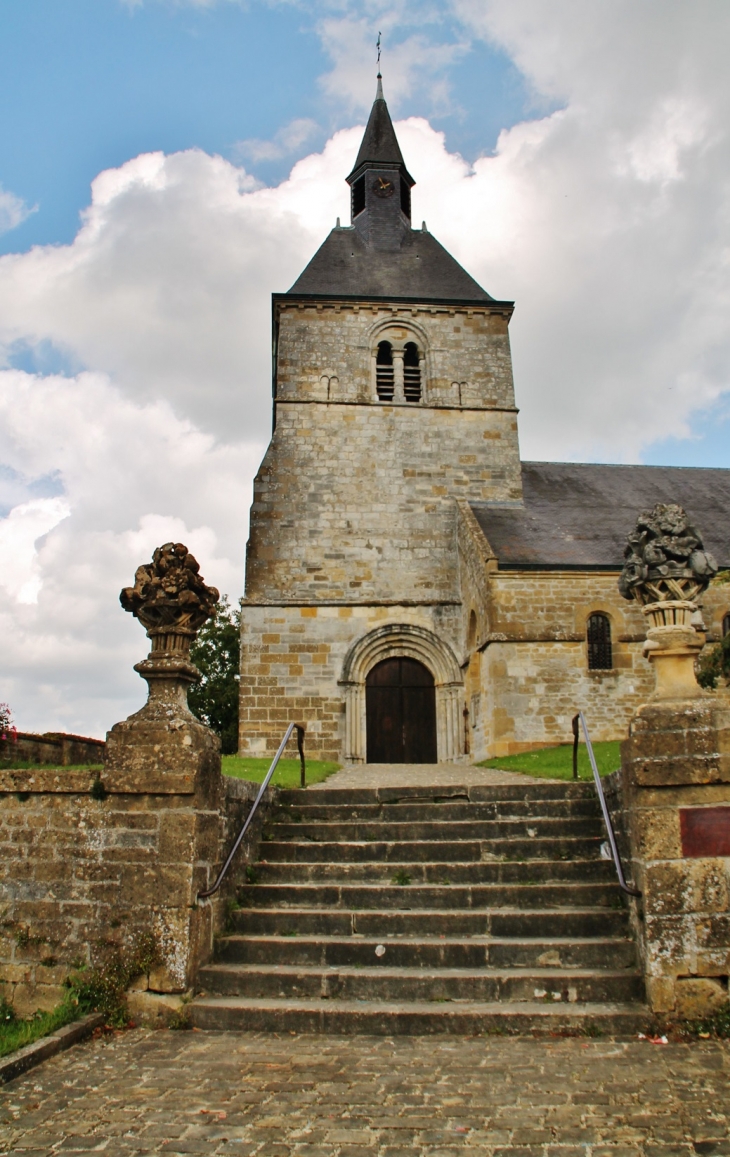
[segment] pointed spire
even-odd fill
[[[365,132],[354,167],[347,179],[350,183],[360,168],[366,165],[393,167],[397,166],[401,168],[410,185],[414,184],[413,180],[407,172],[383,93],[382,76],[378,73],[376,95]]]

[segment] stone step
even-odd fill
[[[259,884],[243,886],[238,889],[238,899],[242,907],[294,909],[320,907],[329,910],[433,909],[465,911],[510,908],[530,909],[539,908],[578,909],[623,907],[620,891],[615,883],[572,882],[558,883],[447,885],[413,884],[361,884],[305,883]]]
[[[420,863],[501,861],[566,860],[599,859],[601,844],[605,838],[602,834],[590,837],[570,838],[545,838],[474,840],[444,840],[436,838],[430,841],[390,840],[377,839],[358,841],[333,842],[298,839],[261,841],[260,850],[261,860],[267,862],[355,862]]]
[[[602,859],[577,860],[446,862],[427,863],[366,861],[362,862],[258,862],[247,869],[248,882],[262,884],[285,883],[390,883],[397,872],[408,872],[413,884],[475,884],[559,882],[564,881],[602,881],[615,884],[616,876],[613,863]]]
[[[599,817],[565,817],[565,818],[468,821],[442,821],[410,823],[382,820],[376,822],[302,823],[266,822],[263,833],[263,841],[304,841],[337,843],[386,841],[390,842],[407,841],[431,842],[448,840],[461,841],[471,840],[490,841],[501,839],[516,840],[543,838],[596,837],[603,831]]]
[[[649,1027],[649,1014],[642,1004],[603,1003],[503,1002],[390,1003],[331,1000],[250,999],[239,997],[200,997],[189,1006],[194,1027],[209,1030],[387,1035],[419,1035],[445,1033],[461,1035],[539,1033],[558,1033],[630,1035]]]
[[[410,968],[389,966],[360,968],[308,966],[217,964],[200,969],[197,986],[206,996],[243,996],[257,999],[268,998],[305,1000],[328,999],[381,1002],[467,1001],[490,1002],[498,1001],[601,1002],[639,1002],[644,996],[642,977],[634,970],[484,969],[479,970]]]
[[[271,815],[276,822],[314,822],[318,821],[337,822],[403,822],[518,819],[581,817],[600,818],[600,810],[597,798],[569,800],[507,801],[475,802],[461,801],[375,803],[338,805],[327,805],[310,802],[305,804],[280,806]]]
[[[320,805],[340,805],[406,801],[430,801],[469,800],[474,802],[583,799],[595,799],[595,788],[592,781],[536,781],[525,777],[524,782],[495,785],[479,785],[439,787],[415,786],[407,787],[351,788],[318,787],[305,789],[282,789],[278,796],[280,803],[287,806],[311,802]]]
[[[335,966],[372,966],[448,968],[534,968],[543,967],[632,969],[636,963],[636,951],[633,939],[627,936],[580,938],[524,938],[472,937],[459,939],[442,937],[390,937],[382,942],[377,938],[348,935],[334,936],[230,935],[219,941],[217,957],[220,962],[229,963]],[[382,956],[375,955],[378,947],[386,948]]]
[[[512,908],[459,911],[438,909],[388,910],[365,910],[277,908],[242,908],[231,914],[231,931],[248,935],[361,936],[385,939],[395,936],[459,937],[463,936],[528,937],[602,937],[625,936],[629,927],[626,909],[611,908],[521,909]]]

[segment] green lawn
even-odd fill
[[[526,773],[538,777],[567,780],[572,778],[572,744],[545,748],[521,754],[490,759],[482,762],[476,766]],[[601,776],[609,775],[621,765],[619,741],[611,742],[597,742],[593,744],[597,765]],[[578,774],[580,779],[592,779],[592,773],[586,747],[581,742],[578,752]]]
[[[11,1007],[4,1000],[0,999],[0,1059],[27,1045],[53,1032],[76,1019],[81,1015],[78,1005],[66,999],[50,1012],[37,1012],[27,1019],[16,1018]]]
[[[253,758],[234,756],[222,756],[222,774],[259,783],[263,782],[271,763],[270,758]],[[291,788],[300,786],[300,763],[298,759],[281,758],[273,777],[274,786]],[[306,760],[306,782],[307,786],[323,781],[339,769],[340,765],[336,763],[311,760]]]

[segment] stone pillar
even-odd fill
[[[210,886],[220,858],[224,804],[223,800],[219,738],[191,714],[187,702],[188,687],[200,677],[189,656],[191,642],[218,600],[218,591],[205,585],[197,573],[197,564],[182,544],[167,544],[156,551],[151,566],[138,568],[134,587],[122,591],[121,603],[145,624],[153,646],[148,657],[134,667],[149,685],[149,699],[142,709],[113,727],[107,736],[103,781],[106,792],[136,797],[140,821],[156,833],[149,854],[125,865],[118,892],[119,920],[154,932],[165,962],[149,977],[149,990],[158,993],[184,993],[191,985],[197,966],[207,958],[212,946],[214,907],[197,903],[198,892]]]
[[[707,1014],[728,998],[727,978],[730,966],[730,697],[702,693],[687,700],[656,700],[640,708],[631,723],[629,737],[622,746],[622,773],[625,815],[630,842],[634,882],[643,894],[636,908],[636,925],[645,974],[648,1000],[654,1012],[690,1017]]]
[[[398,403],[405,403],[404,382],[404,356],[403,351],[399,351],[393,350],[394,390],[393,402]]]
[[[714,559],[703,550],[701,537],[679,506],[659,505],[639,518],[636,531],[629,537],[624,570],[618,586],[626,598],[637,598],[650,624],[644,652],[656,671],[656,689],[649,702],[638,709],[630,725],[629,738],[622,744],[622,786],[633,879],[643,895],[634,908],[635,925],[644,968],[648,1001],[654,1013],[690,1018],[709,1014],[727,999],[730,959],[730,697],[701,690],[694,677],[694,663],[703,641],[691,622],[697,608],[694,599],[717,569]]]

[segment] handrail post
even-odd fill
[[[584,714],[580,710],[577,717],[579,719],[583,729],[585,741],[593,773],[594,780],[602,812],[620,888],[627,894],[636,897],[641,897],[642,893],[626,884],[619,852],[616,842],[613,826],[607,806],[597,765]]]
[[[574,780],[578,780],[578,756],[579,734],[579,721],[580,717],[577,713],[572,720],[573,743],[572,762],[572,775]]]
[[[296,724],[297,742],[297,746],[300,759],[300,785],[303,790],[306,786],[306,767],[304,749],[304,745],[306,726],[305,724]]]

